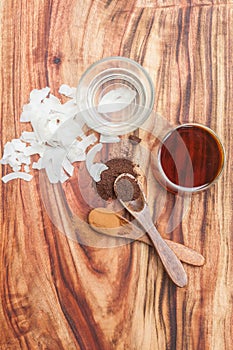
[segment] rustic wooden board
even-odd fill
[[[225,144],[227,161],[222,177],[210,190],[193,196],[190,209],[182,223],[167,237],[186,244],[202,253],[207,258],[204,268],[185,266],[189,280],[188,287],[178,290],[167,277],[153,250],[144,244],[135,242],[121,247],[104,249],[82,246],[63,235],[52,224],[40,198],[38,172],[30,183],[15,181],[5,185],[1,183],[0,282],[0,349],[70,349],[116,349],[161,350],[165,349],[228,350],[232,348],[232,289],[232,254],[233,240],[231,231],[233,198],[231,177],[233,140],[232,133],[233,91],[232,46],[233,10],[232,1],[164,1],[143,0],[133,1],[117,1],[41,0],[23,1],[3,0],[0,5],[1,19],[1,71],[0,75],[1,93],[1,148],[7,141],[19,136],[26,126],[19,123],[21,107],[27,100],[31,89],[49,86],[55,94],[61,82],[76,86],[81,75],[90,64],[105,56],[121,55],[135,59],[147,69],[153,79],[156,91],[155,109],[171,123],[193,121],[206,124],[217,132]],[[1,166],[2,176],[11,169]]]

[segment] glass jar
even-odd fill
[[[133,60],[123,57],[109,57],[96,62],[89,67],[81,77],[77,90],[77,97],[78,110],[82,115],[87,125],[92,129],[102,134],[115,136],[125,134],[133,131],[143,124],[149,116],[153,108],[154,102],[154,88],[151,78],[142,66]]]

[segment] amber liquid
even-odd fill
[[[166,176],[173,184],[190,188],[205,188],[215,180],[222,170],[224,159],[224,152],[221,144],[214,134],[213,134],[204,127],[197,125],[185,125],[172,132],[165,140],[161,148],[160,157],[161,166]]]

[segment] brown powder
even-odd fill
[[[135,164],[133,164],[130,160],[123,158],[115,158],[110,160],[105,163],[108,167],[108,169],[102,172],[100,181],[96,183],[96,187],[97,191],[101,198],[105,200],[112,199],[116,199],[116,196],[114,190],[114,183],[117,177],[123,173],[128,173],[134,176],[135,177],[137,177],[137,174],[134,169],[135,169]]]
[[[117,198],[122,200],[124,202],[134,201],[134,200],[138,199],[141,193],[139,186],[135,180],[127,176],[121,176],[123,177],[118,180],[117,181],[116,186],[116,190]]]
[[[103,208],[95,208],[90,212],[88,217],[88,221],[90,225],[95,227],[96,228],[118,228],[125,225],[129,223],[125,218],[120,215],[118,215],[118,213],[107,210],[109,209]]]

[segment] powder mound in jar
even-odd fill
[[[116,199],[116,196],[114,190],[114,183],[117,177],[123,173],[128,173],[132,175],[136,178],[137,174],[134,169],[136,165],[131,161],[127,159],[123,158],[115,158],[110,160],[105,163],[108,167],[108,169],[102,172],[101,175],[101,180],[96,183],[97,194],[98,192],[99,196],[105,200],[112,199]]]
[[[135,180],[127,176],[122,176],[122,178],[118,180],[117,181],[116,186],[116,190],[117,198],[122,200],[124,202],[134,201],[134,200],[138,199],[141,193],[139,186]]]

